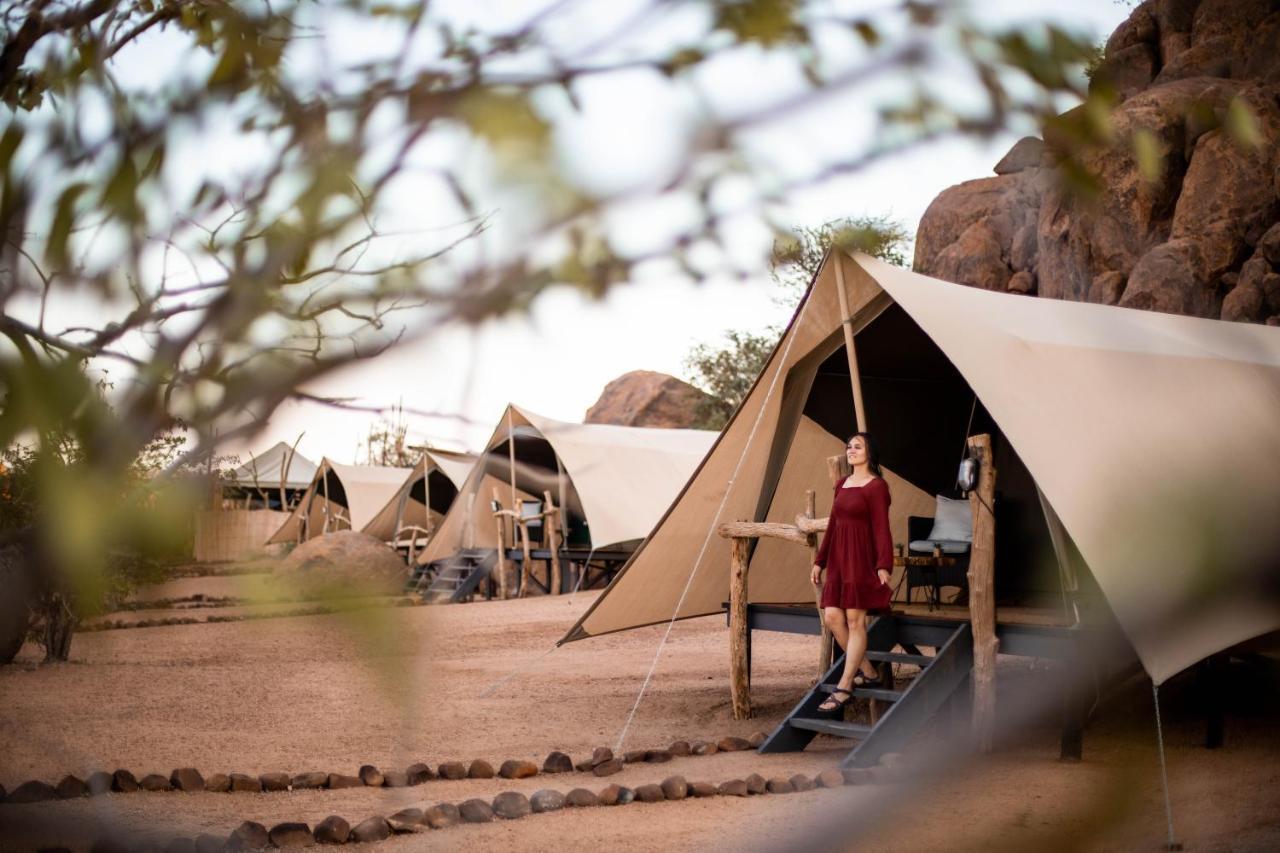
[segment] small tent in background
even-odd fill
[[[565,642],[678,618],[720,613],[728,591],[729,547],[710,531],[725,520],[791,521],[803,506],[803,489],[815,488],[831,506],[824,462],[857,427],[842,322],[850,328],[867,422],[880,443],[896,506],[917,507],[930,494],[948,490],[968,434],[992,432],[997,478],[995,581],[998,599],[1061,604],[1063,592],[1055,567],[1052,525],[1059,522],[1098,586],[1156,684],[1218,651],[1280,628],[1275,569],[1280,540],[1280,329],[989,292],[930,279],[868,257],[830,253],[758,380],[688,485],[610,586],[565,638]],[[751,556],[749,596],[758,603],[813,603],[805,548],[762,539]],[[899,511],[894,518],[894,540],[903,541]]]
[[[454,505],[419,559],[423,564],[442,559],[462,549],[497,547],[497,538],[491,503],[496,488],[500,502],[509,507],[513,500],[541,500],[546,491],[559,508],[564,547],[585,552],[629,548],[645,537],[715,440],[713,431],[643,428],[560,422],[511,405],[507,408]]]
[[[340,530],[362,530],[403,484],[412,469],[391,467],[342,465],[324,458],[321,462],[305,494],[301,496],[291,515],[267,541],[268,545],[292,542],[303,542],[313,537]]]
[[[219,484],[220,505],[197,512],[193,545],[193,558],[198,562],[219,562],[249,559],[262,553],[265,539],[277,530],[306,489],[315,475],[316,465],[284,442],[280,442],[236,469]]]
[[[425,543],[439,526],[474,466],[477,457],[472,454],[428,448],[398,489],[363,528],[363,532],[398,547],[409,547],[411,559],[415,557],[420,538]]]

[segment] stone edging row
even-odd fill
[[[367,843],[385,840],[395,835],[443,829],[466,823],[489,823],[496,819],[513,820],[568,808],[626,805],[635,802],[651,803],[722,796],[741,797],[769,794],[785,794],[899,779],[900,755],[887,753],[876,768],[827,769],[812,777],[801,774],[767,779],[759,774],[720,783],[689,782],[682,776],[671,776],[659,784],[643,784],[633,789],[613,784],[596,793],[582,787],[563,793],[554,789],[542,789],[530,796],[514,791],[501,792],[490,801],[475,797],[458,804],[443,802],[427,808],[406,808],[388,816],[374,815],[352,826],[346,819],[333,814],[312,827],[303,822],[284,822],[269,829],[259,822],[244,821],[226,839],[205,833],[193,839],[179,836],[165,845],[140,846],[115,837],[98,840],[91,849],[92,853],[138,853],[139,849],[159,853],[209,853],[302,847],[323,844]]]
[[[590,773],[597,777],[612,775],[631,763],[665,763],[675,757],[712,755],[718,752],[742,751],[758,747],[767,737],[762,731],[745,738],[727,735],[716,742],[678,740],[665,749],[632,750],[617,757],[608,747],[597,747],[589,758],[576,762],[564,752],[552,751],[540,767],[532,761],[516,759],[505,760],[496,771],[490,763],[480,758],[467,763],[447,760],[434,769],[426,763],[414,763],[404,770],[381,771],[374,765],[362,765],[355,776],[317,771],[292,774],[276,771],[255,776],[239,773],[216,773],[206,778],[195,768],[175,768],[168,777],[153,773],[138,778],[129,770],[96,771],[84,779],[68,774],[56,786],[39,780],[26,781],[7,794],[0,785],[0,803],[25,804],[113,793],[130,793],[140,791],[222,792],[253,793],[319,789],[347,789],[361,786],[399,788],[419,785],[437,779],[448,780],[501,778],[520,779],[543,774]]]
[[[77,626],[76,633],[90,633],[103,631],[166,626],[237,622],[264,619],[322,615],[385,607],[413,607],[426,606],[423,600],[413,597],[405,597],[392,600],[369,603],[363,602],[353,606],[340,606],[324,604],[285,610],[229,615],[210,615],[205,618],[185,616],[165,617],[132,621],[120,619],[96,621]]]

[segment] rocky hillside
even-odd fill
[[[699,389],[672,376],[650,371],[632,371],[608,383],[597,402],[586,412],[585,423],[664,428],[691,428],[694,424],[699,402],[709,396]]]
[[[917,237],[914,269],[926,274],[979,287],[1207,317],[1280,325],[1280,80],[1280,3],[1273,0],[1146,0],[1110,37],[1094,80],[1113,84],[1121,97],[1112,119],[1114,143],[1073,150],[1069,140],[1023,138],[995,167],[995,176],[967,182],[944,191],[924,214]],[[1101,195],[1088,201],[1066,189],[1054,166],[1069,149],[1100,181]],[[1157,175],[1143,175],[1135,152],[1134,133],[1147,130],[1160,157]],[[1225,128],[1246,106],[1262,138],[1257,145],[1244,145]]]

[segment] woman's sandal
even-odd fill
[[[878,675],[874,677],[868,676],[859,670],[854,677],[854,686],[858,688],[880,688],[884,687],[884,683],[881,677]]]
[[[836,688],[825,701],[818,706],[818,710],[826,712],[841,710],[853,698],[852,689]],[[844,694],[844,699],[839,699],[835,698],[839,694]],[[834,703],[828,707],[829,703]]]

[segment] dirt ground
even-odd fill
[[[38,649],[26,647],[16,665],[0,669],[0,783],[9,789],[32,777],[54,783],[65,775],[126,767],[139,776],[188,766],[211,772],[353,772],[364,763],[391,770],[419,761],[528,759],[538,762],[556,748],[580,759],[596,746],[616,746],[665,628],[644,629],[552,648],[592,598],[579,596],[421,608],[379,608],[343,614],[111,631],[76,636],[70,664],[37,667]],[[1084,762],[1059,762],[1055,719],[1018,731],[990,758],[935,768],[930,777],[790,795],[699,800],[576,810],[394,838],[377,849],[526,850],[885,849],[1027,849],[1160,850],[1166,833],[1149,684],[1137,678],[1105,700],[1086,734]],[[672,774],[716,783],[757,772],[767,777],[819,773],[844,755],[842,742],[821,738],[805,752],[772,756],[741,752],[630,766],[605,780],[579,773],[509,780],[432,781],[413,788],[303,791],[271,794],[137,793],[31,805],[0,804],[0,849],[33,849],[36,837],[82,849],[108,826],[156,840],[205,832],[224,836],[243,820],[316,822],[333,813],[355,823],[370,815],[500,793],[657,782]],[[1188,851],[1280,850],[1280,720],[1274,676],[1237,666],[1247,688],[1234,698],[1224,749],[1205,750],[1193,679],[1176,680],[1161,692],[1176,835]],[[737,723],[730,718],[724,621],[709,618],[676,624],[626,735],[623,749],[663,747],[677,739],[706,740],[770,729],[798,699],[812,676],[816,654],[814,638],[758,633],[752,686],[757,718]],[[1046,664],[1002,658],[1001,695],[1052,690],[1058,674]]]

